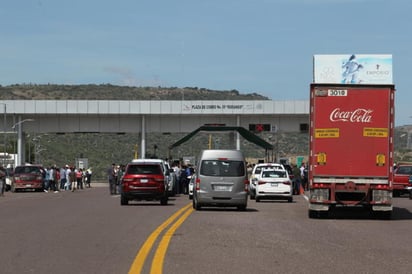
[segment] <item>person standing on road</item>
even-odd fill
[[[76,176],[77,188],[79,189],[83,189],[83,172],[82,168],[78,168],[80,169],[76,169]]]
[[[4,196],[4,192],[6,187],[6,172],[1,169],[0,170],[0,196]]]
[[[67,181],[66,174],[66,170],[68,166],[67,164],[66,166],[61,168],[60,171],[60,190],[66,190],[65,187],[65,185]]]
[[[116,169],[116,165],[114,162],[111,167],[108,168],[107,172],[109,183],[110,195],[115,195],[116,193],[116,173],[115,175]]]
[[[74,168],[70,168],[66,171],[68,172],[68,176],[70,184],[71,191],[72,191],[73,193],[76,188],[76,174]]]
[[[90,166],[86,171],[85,180],[86,182],[85,187],[86,187],[90,188],[91,186],[92,168],[91,170]]]
[[[295,164],[293,164],[293,168],[292,171],[294,178],[293,176],[293,181],[294,191],[293,189],[294,194],[299,195],[300,193],[301,176],[301,172],[297,165]]]

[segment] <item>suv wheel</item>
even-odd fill
[[[121,194],[121,200],[120,198],[121,205],[128,205],[128,199],[124,196],[126,195]]]

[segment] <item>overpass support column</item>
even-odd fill
[[[141,158],[146,158],[145,155],[146,147],[145,142],[146,144],[145,137],[146,133],[145,128],[145,117],[146,116],[142,115],[141,124],[141,146],[140,144],[141,150]]]
[[[239,132],[236,132],[236,149],[239,150],[240,150],[240,136]],[[236,116],[237,122],[237,127],[240,127],[240,116],[238,115]]]
[[[27,120],[21,120],[21,116],[18,116],[18,122],[12,127],[18,126],[17,129],[17,161],[16,165],[21,165],[25,163],[25,141],[22,128],[22,123],[26,121]]]

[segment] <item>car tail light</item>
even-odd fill
[[[195,188],[196,190],[200,190],[200,178],[196,178],[195,183]]]
[[[259,181],[258,182],[257,181],[258,185],[262,185],[267,183],[264,181]]]
[[[290,181],[286,181],[282,183],[286,185],[291,185],[291,182]]]

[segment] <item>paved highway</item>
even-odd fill
[[[362,211],[338,212],[329,219],[308,219],[307,214],[307,202],[304,196],[295,196],[294,203],[266,201],[259,203],[250,200],[247,211],[241,212],[234,209],[211,208],[193,212],[187,195],[172,197],[167,206],[161,206],[159,202],[141,202],[126,206],[120,206],[119,196],[110,196],[108,187],[96,187],[73,192],[47,193],[6,193],[0,200],[0,273],[100,273],[247,273],[412,273],[411,257],[412,251],[412,201],[405,197],[395,198],[393,219],[388,221],[372,219]]]

